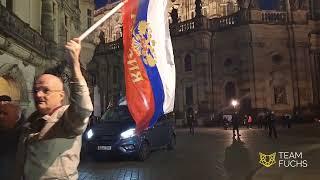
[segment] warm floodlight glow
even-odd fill
[[[233,100],[232,99],[231,104],[234,108],[239,104],[237,100]]]

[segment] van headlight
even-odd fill
[[[91,139],[94,134],[91,128],[87,133],[86,136],[87,134],[87,139]]]
[[[136,129],[132,128],[130,129],[129,129],[125,131],[120,134],[121,138],[121,139],[125,139],[133,137],[136,135],[135,130]]]

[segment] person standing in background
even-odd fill
[[[276,117],[274,113],[275,112],[271,112],[267,117],[268,124],[269,130],[269,136],[271,139],[273,134],[275,138],[277,138],[277,134],[276,127],[275,122],[276,124]]]
[[[236,135],[236,131],[237,133],[238,139],[241,135],[239,133],[239,117],[238,112],[235,112],[232,116],[233,133],[233,137],[237,136]]]
[[[195,114],[192,108],[188,108],[186,115],[188,126],[189,126],[189,130],[190,134],[194,135],[194,126],[195,118]]]
[[[248,128],[251,129],[252,129],[253,119],[251,115],[248,115],[248,119],[247,124],[248,122]]]
[[[2,148],[0,148],[0,179],[9,180],[13,178],[13,174],[12,171],[15,167],[16,155],[19,136],[21,132],[21,124],[19,121],[21,112],[19,106],[11,101],[10,97],[6,95],[2,95],[0,98],[0,141],[2,145]]]

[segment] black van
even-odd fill
[[[113,157],[117,155],[128,157],[133,157],[139,160],[144,161],[152,150],[161,148],[174,149],[176,142],[176,135],[174,127],[174,121],[165,115],[161,117],[153,127],[146,129],[141,133],[137,135],[135,128],[136,126],[134,121],[130,114],[127,105],[121,105],[119,106],[113,107],[106,111],[98,123],[94,124],[86,133],[86,150],[89,156],[91,156],[95,159],[103,159],[109,157]]]

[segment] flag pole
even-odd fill
[[[120,3],[109,12],[105,15],[98,21],[88,29],[82,34],[79,36],[79,40],[81,41],[85,38],[93,31],[105,21],[112,15],[120,9],[128,0],[126,0]]]

